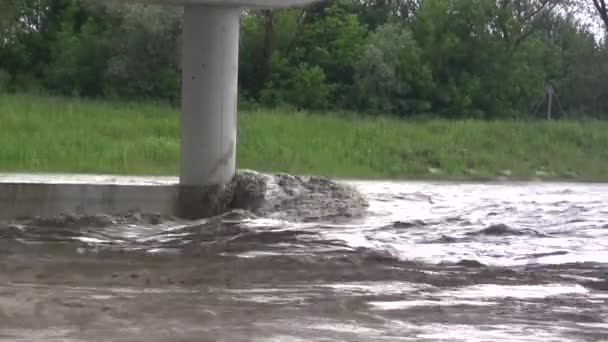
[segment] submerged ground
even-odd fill
[[[386,178],[493,179],[497,177],[592,180],[608,181],[608,122],[596,121],[442,121],[408,121],[382,117],[358,117],[350,114],[330,113],[314,114],[279,110],[265,111],[242,111],[239,116],[238,168],[297,174],[312,174],[343,178]],[[39,96],[0,95],[0,171],[68,172],[169,175],[178,173],[178,110],[163,104],[110,102]]]
[[[76,341],[87,340],[140,341],[483,341],[525,342],[538,341],[607,341],[608,333],[608,186],[597,184],[562,184],[520,183],[486,184],[358,182],[354,184],[370,199],[366,215],[345,221],[325,220],[298,222],[277,218],[257,218],[243,210],[200,221],[184,221],[137,213],[121,217],[93,217],[19,220],[0,223],[0,339],[8,341]]]

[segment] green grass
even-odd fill
[[[515,121],[407,121],[384,117],[359,117],[325,113],[311,114],[307,112],[261,111],[241,111],[239,118],[238,167],[263,171],[315,174],[346,178],[431,178],[462,179],[471,178],[466,169],[475,169],[479,178],[494,177],[505,169],[512,170],[514,178],[533,177],[537,170],[546,170],[554,179],[576,174],[579,180],[608,181],[608,122],[592,121],[519,122]],[[112,102],[69,98],[20,95],[0,95],[0,171],[59,172],[161,175],[178,174],[178,111],[164,104]],[[442,169],[442,175],[429,175],[430,167]]]

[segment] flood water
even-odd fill
[[[525,183],[484,184],[353,182],[371,200],[368,212],[364,219],[299,223],[256,218],[241,211],[202,221],[186,222],[141,215],[112,220],[104,217],[56,221],[35,220],[6,223],[0,225],[0,339],[10,341],[98,341],[578,341],[608,341],[608,185]]]

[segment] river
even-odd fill
[[[364,218],[328,223],[311,222],[299,223],[257,218],[241,211],[206,220],[187,222],[137,214],[118,220],[102,217],[59,222],[43,220],[0,224],[0,340],[14,341],[448,341],[608,341],[608,184],[512,183],[350,182],[369,197],[370,206]]]

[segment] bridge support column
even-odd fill
[[[221,185],[228,183],[234,175],[235,171],[237,128],[237,97],[240,8],[198,5],[189,5],[184,8],[183,35],[181,130],[180,184],[194,187]]]

